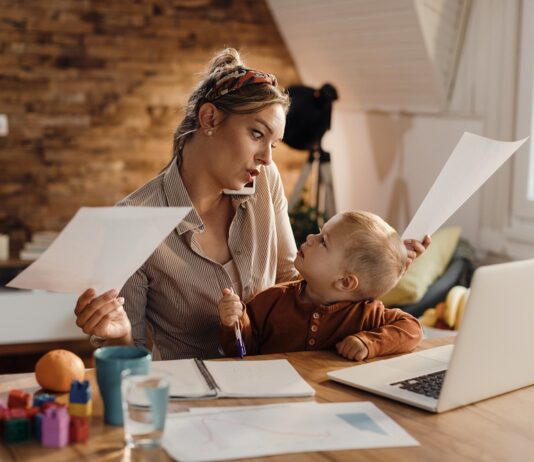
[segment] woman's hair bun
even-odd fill
[[[239,52],[233,48],[226,48],[217,53],[212,59],[208,67],[208,75],[218,74],[222,71],[233,68],[239,66],[243,66],[244,64],[241,59]]]

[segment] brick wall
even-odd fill
[[[10,231],[15,241],[20,240],[21,230],[61,229],[80,206],[110,205],[134,190],[161,170],[171,156],[172,131],[181,117],[181,110],[195,81],[195,74],[201,71],[213,53],[224,46],[240,48],[248,65],[275,73],[284,86],[298,82],[299,76],[278,32],[264,0],[108,0],[104,1],[74,0],[0,0],[0,112],[9,116],[10,133],[0,141],[0,232]],[[307,155],[292,152],[282,144],[274,153],[287,189],[291,188]]]

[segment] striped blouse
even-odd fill
[[[256,194],[248,196],[231,196],[235,212],[229,231],[228,244],[233,262],[224,266],[205,257],[194,236],[205,229],[201,219],[194,208],[127,282],[120,293],[125,299],[124,307],[132,325],[132,335],[136,345],[145,345],[149,333],[153,339],[153,359],[210,358],[220,356],[219,341],[219,320],[217,307],[223,288],[232,287],[245,301],[276,283],[295,279],[298,275],[293,264],[296,248],[287,213],[287,204],[278,170],[275,164],[262,168],[262,173],[256,180]],[[164,206],[193,207],[180,175],[177,165],[174,161],[166,170],[120,202],[120,206]],[[238,276],[240,284],[231,283]]]

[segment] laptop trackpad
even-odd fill
[[[418,355],[411,355],[404,358],[402,357],[392,361],[387,365],[403,374],[406,373],[415,376],[423,375],[432,372],[446,369],[448,365],[448,361],[444,361],[437,359],[430,358]]]

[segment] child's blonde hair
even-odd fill
[[[345,249],[345,260],[346,270],[355,273],[359,280],[358,294],[366,298],[378,298],[385,294],[395,286],[404,271],[407,258],[407,251],[397,231],[379,217],[369,212],[358,211],[342,212],[343,221],[351,227]]]

